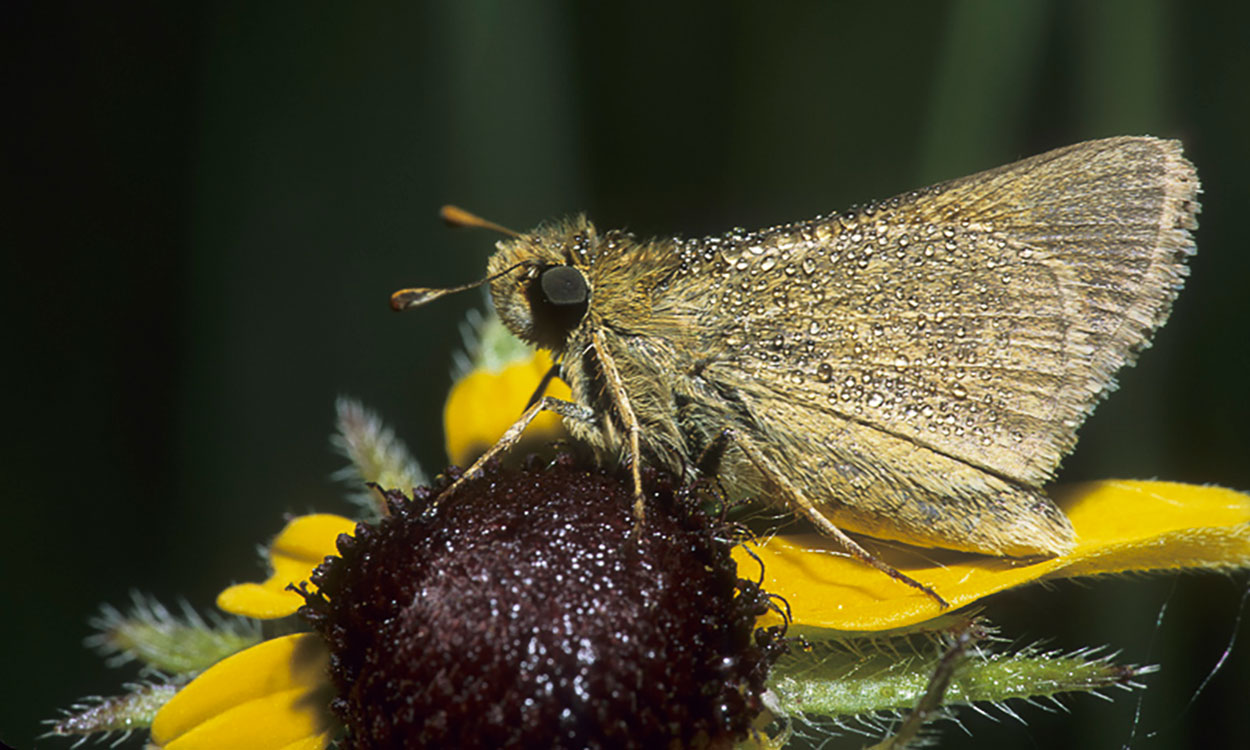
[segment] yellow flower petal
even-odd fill
[[[323,750],[330,745],[331,741],[337,733],[337,726],[336,728],[318,735],[302,738],[281,747],[279,750]]]
[[[902,572],[932,587],[954,607],[964,606],[990,594],[1041,579],[1083,576],[1133,571],[1240,568],[1250,566],[1250,496],[1223,488],[1147,481],[1101,481],[1056,488],[1051,497],[1066,511],[1078,535],[1077,547],[1069,554],[1053,559],[1021,560],[917,548],[864,539],[865,548]],[[931,599],[846,556],[835,542],[818,535],[796,535],[748,545],[764,564],[764,588],[787,599],[795,625],[854,631],[884,630],[919,623],[942,613]],[[750,577],[759,566],[741,546],[734,551],[742,577]]]
[[[326,747],[338,727],[328,705],[335,692],[326,674],[329,658],[328,649],[320,636],[304,633],[268,640],[219,662],[181,689],[157,714],[151,728],[152,742],[165,750],[212,750],[229,747],[244,747],[254,750],[312,750]]]
[[[326,556],[337,554],[335,542],[340,533],[353,534],[356,522],[333,514],[315,514],[292,519],[271,544],[268,553],[273,574],[263,583],[247,583],[231,586],[220,593],[216,603],[221,609],[234,614],[260,619],[275,619],[293,614],[303,603],[303,599],[294,592],[286,590],[286,585],[306,580],[312,569],[321,563]]]
[[[522,413],[534,391],[553,363],[547,351],[539,351],[529,358],[509,364],[497,372],[478,368],[454,384],[444,408],[444,422],[447,454],[454,465],[466,466],[497,441]],[[524,433],[524,439],[552,440],[564,434],[560,418],[550,411],[538,415]],[[563,381],[553,378],[545,394],[563,400],[571,400],[571,391]]]

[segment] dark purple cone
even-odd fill
[[[759,711],[768,668],[783,648],[771,631],[754,634],[754,620],[770,606],[756,585],[738,579],[728,548],[688,491],[661,480],[650,483],[645,523],[635,532],[630,485],[607,473],[576,467],[566,458],[549,467],[518,470],[491,469],[430,509],[431,490],[417,490],[414,501],[389,491],[391,515],[376,525],[358,525],[355,537],[339,537],[340,558],[330,558],[312,574],[320,593],[308,593],[301,612],[330,643],[333,678],[339,692],[332,708],[350,729],[344,748],[483,747],[728,747],[745,736]]]

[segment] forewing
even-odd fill
[[[1196,226],[1198,179],[1176,143],[1147,138],[1118,138],[1080,144],[841,215],[710,243],[692,255],[710,264],[719,289],[702,314],[703,356],[788,403],[802,403],[800,430],[831,439],[851,421],[1013,481],[1035,486],[1045,481],[1074,443],[1076,430],[1113,382],[1114,372],[1134,357],[1165,318],[1186,273],[1185,258],[1195,250],[1189,231]]]

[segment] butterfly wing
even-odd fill
[[[986,540],[965,547],[1018,554],[1030,546],[993,541],[1011,535],[1028,539],[1028,516],[1058,541],[1040,543],[1034,551],[1063,549],[1071,534],[1061,516],[1037,490],[1075,443],[1076,429],[1165,318],[1186,274],[1185,258],[1194,252],[1197,177],[1176,143],[1148,138],[1121,138],[1083,143],[829,218],[780,227],[717,244],[711,263],[718,290],[700,315],[705,378],[712,382],[729,410],[781,466],[794,467],[804,487],[852,529],[932,544],[963,533],[952,527],[933,532],[933,522],[963,513],[962,526],[986,525]],[[891,534],[902,512],[912,530]]]

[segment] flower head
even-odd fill
[[[391,512],[379,523],[338,538],[338,553],[315,570],[302,612],[330,646],[337,695],[331,707],[349,729],[348,747],[497,746],[539,747],[719,745],[744,736],[761,709],[765,677],[780,648],[768,633],[753,636],[756,618],[768,610],[768,598],[754,586],[738,580],[727,543],[717,538],[717,526],[691,502],[692,490],[658,478],[647,496],[647,523],[636,525],[628,485],[608,473],[577,466],[566,457],[549,466],[508,471],[494,466],[448,499],[422,488],[411,501],[398,492],[387,493]]]
[[[1062,654],[1027,648],[1005,655],[980,646],[992,631],[975,617],[939,612],[931,599],[842,554],[827,538],[810,535],[772,535],[735,546],[724,524],[702,514],[699,489],[651,475],[645,524],[635,523],[631,486],[608,473],[560,459],[548,467],[490,468],[449,496],[440,494],[456,471],[409,499],[388,485],[419,482],[420,472],[380,419],[345,401],[339,407],[339,445],[352,460],[352,477],[389,486],[362,494],[370,524],[326,514],[296,518],[275,538],[268,553],[272,575],[264,583],[232,585],[217,600],[225,611],[290,627],[297,609],[314,628],[251,645],[216,634],[194,633],[203,621],[153,629],[146,609],[103,619],[99,641],[151,665],[175,665],[168,683],[131,685],[127,694],[75,707],[50,733],[81,736],[150,725],[153,743],[167,750],[247,746],[261,750],[319,750],[334,742],[357,748],[459,744],[722,746],[770,742],[760,729],[775,719],[773,738],[785,739],[785,722],[890,715],[913,708],[908,729],[942,713],[943,701],[990,703],[1129,685],[1151,669],[1120,666],[1086,651]],[[962,607],[1002,590],[1040,580],[1147,570],[1250,568],[1250,497],[1230,490],[1155,482],[1112,481],[1061,488],[1052,494],[1071,519],[1080,541],[1070,554],[1047,560],[1019,561],[863,541],[871,553]],[[489,444],[508,421],[497,414],[461,410],[456,403],[492,404],[491,390],[501,388],[517,401],[536,387],[549,363],[511,359],[510,376],[477,368],[461,381],[448,404],[448,451],[468,459],[467,445]],[[786,650],[776,631],[782,609],[812,648]],[[473,376],[489,394],[463,395]]]

